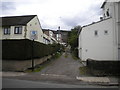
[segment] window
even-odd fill
[[[37,31],[31,31],[31,35],[36,35],[37,33]]]
[[[14,34],[22,34],[22,26],[20,27],[15,27]]]
[[[32,41],[34,39],[38,39],[37,31],[31,31],[31,36],[30,34]]]
[[[108,33],[107,29],[106,31],[105,29],[104,34],[107,35]]]
[[[98,32],[99,31],[95,30],[94,35],[97,36],[98,36]]]
[[[110,15],[109,14],[109,9],[107,9],[106,14],[109,18]]]
[[[5,27],[4,30],[4,35],[10,35],[10,27]]]

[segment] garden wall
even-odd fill
[[[119,73],[120,69],[119,67],[120,65],[120,61],[104,61],[100,60],[102,61],[98,60],[100,61],[89,59],[87,59],[87,66],[90,70],[92,74],[97,75],[120,75],[120,71]]]

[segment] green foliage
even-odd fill
[[[68,42],[71,46],[71,48],[72,50],[77,47],[78,47],[78,39],[77,32],[78,34],[77,30],[74,29],[73,28],[69,34]]]
[[[77,50],[78,44],[78,35],[79,37],[78,32],[79,34],[81,30],[81,26],[75,26],[73,30],[72,28],[71,31],[68,35],[69,39],[68,37],[68,42],[71,47],[72,54],[73,56],[78,58],[78,48]]]
[[[89,68],[85,66],[81,67],[79,67],[80,73],[80,75],[91,75]]]

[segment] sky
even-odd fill
[[[85,25],[89,24],[93,22],[99,21],[99,20],[102,15],[102,9],[100,8],[103,3],[106,0],[1,0],[0,3],[0,9],[1,7],[0,13],[1,11],[0,16],[11,16],[28,15],[37,15],[41,24],[42,28],[46,29],[50,29],[57,30],[59,26],[63,30],[70,30],[74,27],[78,25],[84,26]]]

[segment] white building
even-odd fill
[[[58,43],[58,42],[55,38],[55,36],[52,30],[47,29],[43,29],[44,36],[43,37],[43,41],[45,44],[49,44]]]
[[[108,2],[108,0],[106,0],[103,4],[101,8],[102,8],[103,12],[103,16],[100,21],[96,22],[93,23],[82,27],[82,30],[79,36],[79,48],[78,46],[79,52],[79,58],[81,58],[81,60],[85,61],[89,58],[95,60],[104,60],[108,61],[113,60],[120,60],[120,1],[118,2]]]
[[[28,15],[24,16],[15,16],[5,17],[1,17],[2,19],[2,26],[0,26],[0,39],[33,39],[34,37],[35,41],[37,41],[43,43],[43,32],[38,18],[37,15]]]

